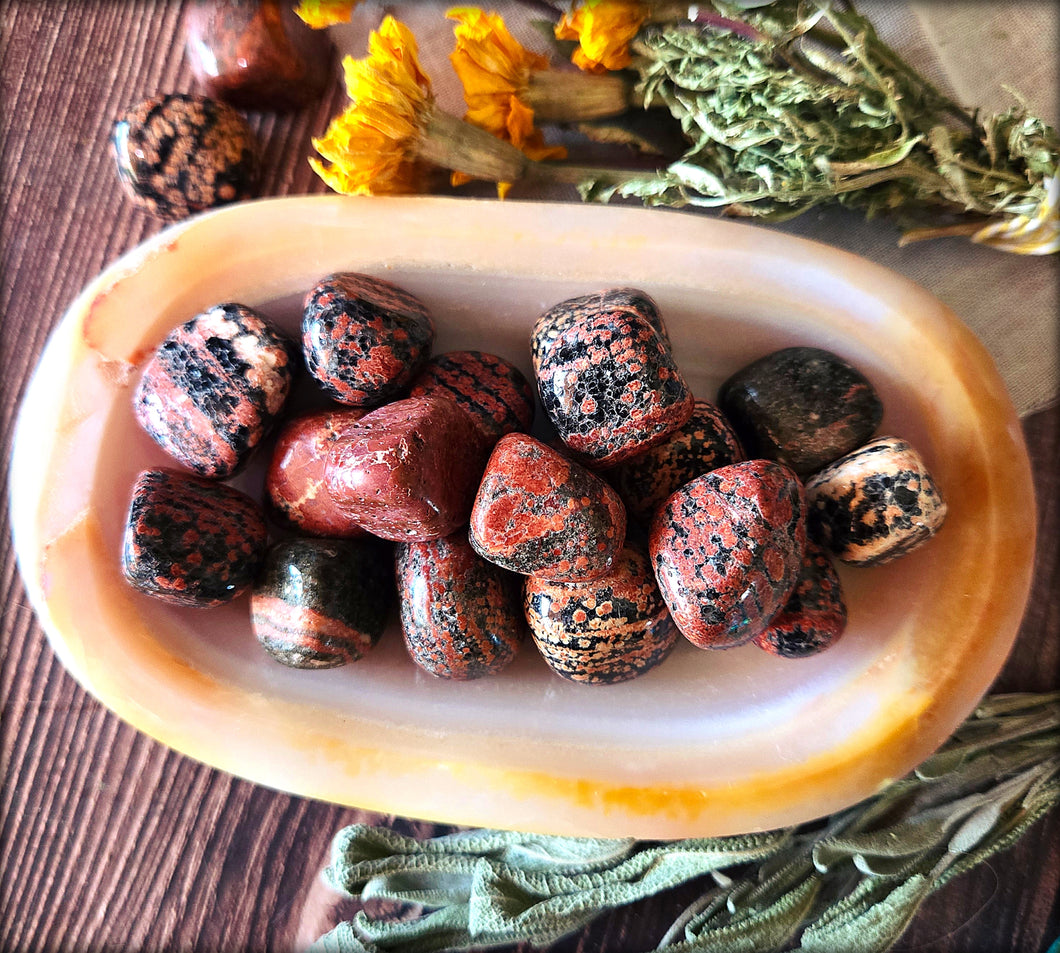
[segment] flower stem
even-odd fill
[[[484,130],[441,110],[433,109],[428,116],[424,131],[416,145],[417,157],[429,163],[477,178],[497,182],[515,182],[524,177],[532,163],[519,149]]]

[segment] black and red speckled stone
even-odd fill
[[[174,329],[163,341],[145,367],[133,399],[137,421],[168,454],[200,475],[222,479],[234,474],[273,427],[288,398],[298,359],[296,346],[251,309],[241,304],[227,303],[216,306]]]
[[[207,97],[187,94],[167,94],[146,100],[129,110],[114,123],[111,136],[120,181],[131,198],[139,205],[166,220],[177,220],[210,208],[251,198],[257,183],[259,166],[257,141],[243,117],[229,105]]]
[[[885,436],[872,441],[831,464],[807,481],[808,527],[811,538],[823,545],[844,563],[860,566],[880,565],[912,551],[930,539],[941,527],[947,514],[947,506],[922,457],[908,442],[892,436]]]
[[[697,399],[690,420],[668,435],[664,441],[632,460],[620,465],[606,475],[623,500],[630,515],[648,524],[657,509],[671,493],[694,478],[712,470],[745,459],[738,437],[718,407],[710,402]]]
[[[568,680],[589,684],[612,684],[631,680],[659,665],[670,653],[676,643],[677,629],[659,593],[649,559],[632,546],[625,546],[607,573],[589,582],[559,583],[528,577],[525,583],[524,611],[536,646],[551,669]]]
[[[393,579],[389,564],[388,546],[376,540],[291,539],[275,544],[268,551],[250,600],[251,622],[256,638],[269,655],[286,666],[303,669],[333,668],[359,660],[375,646],[382,635],[394,597]]]
[[[306,414],[291,420],[279,431],[266,475],[265,486],[272,513],[281,524],[310,536],[349,538],[365,535],[366,531],[355,523],[331,498],[325,480],[329,452],[337,442],[350,434],[353,427],[368,411],[348,407],[343,410],[327,410]]]
[[[746,643],[763,631],[783,606],[796,585],[806,544],[805,501],[801,484],[791,469],[771,461],[752,460],[725,466],[692,480],[669,497],[657,513],[649,533],[651,558],[661,593],[680,631],[700,648],[728,648]]]
[[[557,581],[580,581],[595,578],[609,570],[625,541],[626,512],[616,492],[599,477],[530,436],[512,433],[502,438],[495,446],[478,489],[471,516],[469,538],[476,551],[486,559],[514,572]]]
[[[525,634],[519,599],[520,578],[481,558],[472,548],[464,531],[435,540],[397,545],[396,568],[402,627],[407,649],[415,664],[433,676],[454,680],[471,680],[501,672],[515,657]]]
[[[434,338],[434,322],[424,303],[407,291],[373,276],[353,273],[337,273],[323,279],[305,296],[302,326],[302,345],[307,366],[329,396],[342,403],[360,407],[374,407],[398,397],[407,387],[429,358]]]
[[[486,441],[492,444],[507,433],[528,431],[532,425],[534,413],[534,397],[530,383],[515,365],[499,356],[472,350],[450,352],[432,357],[412,383],[408,395],[413,397],[433,394],[450,398],[470,414]]]
[[[294,4],[281,0],[193,0],[183,16],[187,57],[195,77],[207,95],[246,109],[284,110],[298,108],[319,98],[330,82],[334,50],[326,31],[310,29],[293,11]]]
[[[777,460],[792,468],[801,478],[811,474],[869,440],[882,419],[883,405],[868,378],[837,354],[814,347],[791,347],[771,353],[738,371],[720,387],[718,404],[729,419],[750,456]]]
[[[597,468],[612,467],[652,447],[690,419],[694,402],[671,353],[647,320],[631,311],[615,311],[590,316],[569,325],[556,336],[547,350],[542,350],[534,368],[540,401],[561,440],[582,462]]]
[[[831,560],[826,552],[812,541],[808,541],[796,587],[782,609],[774,616],[767,629],[752,640],[757,646],[776,656],[792,659],[807,657],[821,653],[836,643],[845,631],[847,620],[847,611],[839,577]]]
[[[376,409],[349,427],[329,449],[324,484],[339,513],[376,536],[397,541],[422,541],[448,535],[467,522],[488,451],[469,416],[449,399],[428,396],[401,400]]]
[[[645,319],[657,333],[666,347],[670,348],[670,339],[656,303],[647,293],[635,288],[615,288],[574,297],[564,300],[539,317],[533,327],[531,334],[531,357],[535,367],[552,349],[558,336],[572,325],[591,318],[606,314],[617,316],[624,314],[633,314]]]
[[[216,606],[230,601],[250,588],[264,558],[267,536],[263,510],[253,498],[227,485],[165,468],[142,471],[134,485],[122,542],[122,570],[127,581],[139,591],[169,603],[184,606]]]

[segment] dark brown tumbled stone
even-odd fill
[[[786,464],[801,477],[806,477],[869,440],[882,419],[883,406],[872,384],[863,374],[840,356],[820,348],[792,347],[770,353],[733,374],[719,389],[718,403],[740,437],[749,458],[767,458]]]
[[[298,668],[332,668],[359,660],[376,645],[383,632],[394,597],[393,577],[390,568],[388,546],[378,540],[290,539],[271,546],[251,598],[251,623],[258,641],[269,655],[286,666]]]

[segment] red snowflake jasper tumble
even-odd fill
[[[797,583],[806,543],[805,500],[801,483],[788,467],[770,461],[754,460],[725,466],[694,479],[671,495],[656,514],[650,532],[651,558],[661,592],[681,633],[700,648],[728,648],[746,643],[766,629],[774,615],[780,611]]]
[[[351,273],[338,273],[323,279],[305,296],[302,325],[302,344],[307,367],[330,397],[342,403],[360,407],[375,407],[399,396],[430,356],[434,338],[433,320],[424,303],[407,291],[373,276]]]
[[[508,570],[555,581],[577,581],[591,579],[608,571],[625,540],[626,512],[616,492],[596,475],[530,436],[510,433],[496,444],[478,489],[471,516],[469,538],[477,553]]]
[[[668,346],[647,315],[628,305],[588,308],[580,298],[553,308],[535,324],[531,345],[539,398],[560,439],[581,461],[595,468],[612,467],[654,446],[691,417],[694,402]],[[565,314],[565,307],[574,308],[576,320]],[[606,294],[600,296],[606,306],[612,301]]]

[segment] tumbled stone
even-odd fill
[[[670,348],[670,339],[656,302],[646,293],[636,288],[615,288],[569,298],[551,308],[536,320],[531,333],[531,357],[535,367],[552,349],[558,337],[571,326],[585,320],[604,314],[618,315],[627,313],[641,317],[649,323],[666,346]]]
[[[262,570],[251,595],[251,624],[257,640],[269,655],[286,666],[303,669],[333,668],[359,660],[375,646],[382,635],[395,594],[386,545],[376,540],[302,539],[292,538],[273,545],[267,552]]]
[[[390,540],[417,541],[446,536],[467,522],[487,451],[468,415],[448,399],[427,396],[400,400],[376,409],[346,429],[329,450],[324,486],[339,512],[374,535]]]
[[[434,338],[433,320],[425,305],[415,296],[392,284],[372,276],[352,273],[338,273],[323,279],[305,297],[302,326],[302,343],[307,367],[328,394],[341,403],[362,407],[376,406],[400,396],[429,358]]]
[[[297,347],[252,309],[237,303],[220,304],[182,324],[167,335],[145,367],[133,398],[136,420],[169,455],[202,476],[225,478],[237,471],[273,427],[286,402],[298,362]]]
[[[607,475],[623,500],[629,514],[646,523],[650,522],[656,510],[671,493],[694,478],[712,470],[745,459],[737,436],[719,408],[707,401],[696,400],[690,420],[669,434],[663,442],[618,467]]]
[[[784,463],[803,478],[867,441],[882,421],[883,406],[873,386],[861,372],[836,354],[814,347],[791,347],[768,354],[732,375],[720,388],[717,402],[738,433],[749,457],[762,457]]]
[[[625,309],[591,315],[570,324],[557,334],[547,349],[542,349],[533,366],[540,400],[560,439],[581,461],[598,469],[616,465],[658,443],[690,418],[694,402],[670,351],[646,319]]]
[[[257,183],[259,164],[257,141],[243,117],[229,105],[207,97],[184,94],[167,94],[148,99],[129,110],[114,123],[111,137],[120,179],[129,196],[139,205],[166,220],[178,220],[207,209],[251,198]]]
[[[355,408],[328,410],[306,414],[290,420],[278,433],[266,475],[265,486],[272,513],[283,525],[311,536],[346,538],[362,536],[367,532],[355,523],[332,499],[325,481],[329,452],[337,442],[350,434],[351,429],[368,411]]]
[[[819,654],[834,645],[846,630],[847,612],[839,577],[831,560],[825,550],[808,540],[796,587],[782,609],[773,618],[766,630],[754,638],[754,644],[770,653],[784,658],[797,659]]]
[[[945,521],[947,506],[923,459],[908,442],[892,436],[885,436],[872,441],[831,464],[806,482],[809,534],[845,563],[862,566],[880,565],[912,551],[932,537]]]
[[[701,648],[727,648],[744,644],[763,631],[783,606],[796,585],[806,544],[805,503],[801,484],[791,469],[768,460],[751,460],[722,467],[694,479],[671,495],[657,512],[650,532],[650,552],[660,591],[679,629],[689,641]]]
[[[122,540],[122,570],[127,581],[139,591],[169,603],[185,606],[215,606],[228,602],[250,589],[264,556],[267,536],[264,516],[259,504],[247,495],[227,485],[165,468],[142,471],[134,485]]]
[[[408,653],[417,666],[435,677],[456,680],[470,680],[494,674],[504,669],[516,656],[525,632],[520,605],[520,578],[481,558],[470,545],[466,532],[461,531],[436,540],[398,544],[396,557],[397,577],[403,634]]]
[[[641,551],[626,545],[608,572],[588,582],[562,583],[527,576],[525,584],[525,612],[535,644],[552,671],[569,680],[589,684],[612,684],[632,680],[660,664],[670,653],[677,639],[677,629],[659,593],[649,560]]]
[[[476,495],[470,521],[469,539],[479,555],[511,571],[557,581],[589,580],[608,571],[624,543],[626,519],[624,508],[615,491],[597,476],[528,435],[512,433],[501,438],[493,449]]]
[[[196,78],[207,95],[246,109],[284,110],[297,108],[318,99],[331,82],[334,50],[326,31],[310,29],[293,11],[294,4],[283,0],[192,0],[184,19],[187,57]]]
[[[410,386],[409,396],[439,395],[451,398],[470,415],[486,441],[493,443],[506,433],[528,431],[533,421],[534,399],[530,383],[514,364],[498,356],[478,351],[451,351],[430,359]]]

